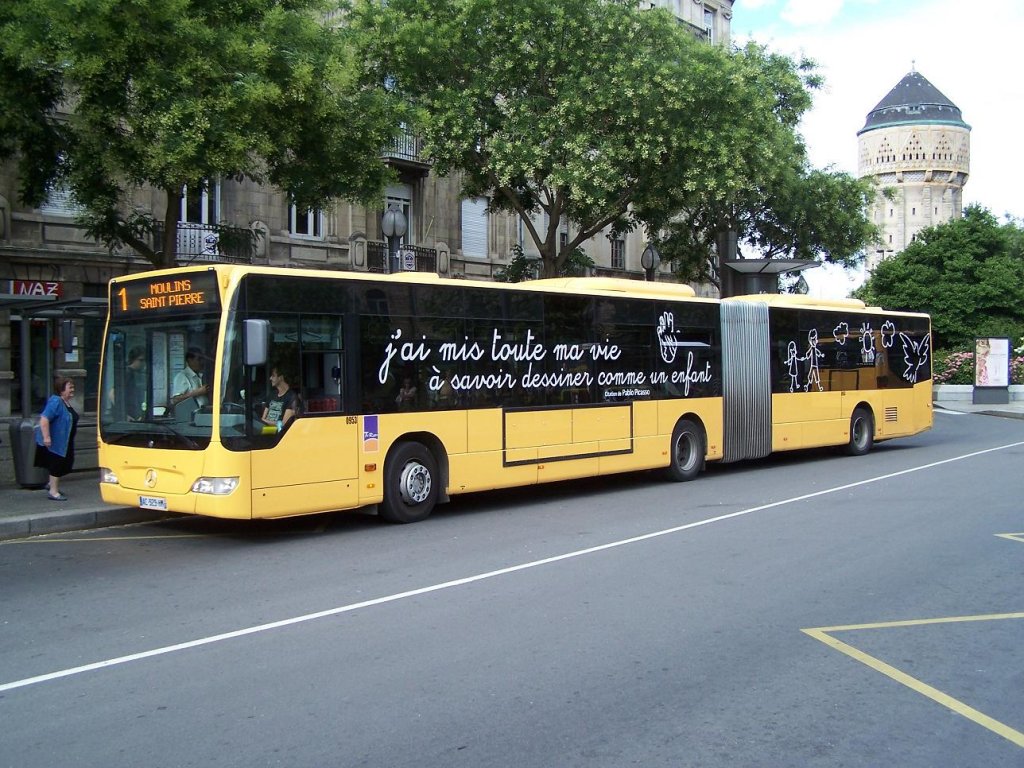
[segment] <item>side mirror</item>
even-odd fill
[[[243,322],[243,361],[245,365],[252,366],[266,364],[269,344],[269,321],[261,319],[248,319]]]

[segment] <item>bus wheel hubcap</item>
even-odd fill
[[[429,470],[421,464],[412,462],[405,466],[402,473],[400,487],[401,494],[405,503],[412,505],[424,502],[429,496],[432,486],[432,482]]]
[[[680,469],[686,470],[690,468],[694,460],[694,449],[691,441],[685,434],[679,438],[677,445],[677,462]]]

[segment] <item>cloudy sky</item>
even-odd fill
[[[741,43],[750,37],[777,52],[805,55],[815,60],[826,81],[802,127],[813,165],[830,166],[856,174],[857,148],[856,132],[863,126],[868,113],[913,67],[962,110],[963,119],[972,127],[970,176],[964,190],[965,204],[980,203],[999,217],[1008,213],[1017,218],[1024,218],[1024,200],[1018,191],[1024,175],[1024,151],[1021,133],[1024,127],[1024,8],[1022,0],[987,0],[981,4],[957,0],[736,0],[731,24],[733,42]],[[823,270],[809,270],[806,276],[814,288],[813,274]]]

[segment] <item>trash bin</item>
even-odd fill
[[[16,482],[24,488],[41,488],[48,482],[48,473],[46,469],[34,466],[34,462],[36,446],[34,430],[39,421],[38,416],[31,418],[24,418],[17,422],[12,422],[9,427],[9,435],[14,465]]]

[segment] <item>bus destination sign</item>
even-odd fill
[[[118,281],[112,284],[110,301],[111,315],[131,315],[172,314],[209,311],[217,311],[220,305],[215,271],[207,271],[167,277]]]

